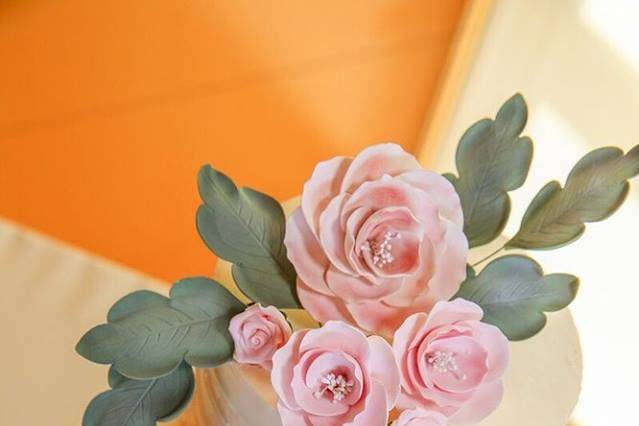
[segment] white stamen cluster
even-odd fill
[[[378,267],[383,267],[388,264],[392,263],[395,259],[391,252],[392,248],[391,241],[396,238],[398,239],[402,238],[400,233],[387,231],[384,235],[384,238],[381,243],[376,240],[368,240],[368,247],[362,245],[362,250],[370,250],[372,253],[372,260],[374,265]]]
[[[330,391],[333,395],[333,403],[343,400],[345,396],[349,394],[352,390],[353,386],[353,380],[346,381],[343,375],[335,375],[334,373],[330,373],[320,379],[320,382],[324,385],[319,391],[315,393],[315,397],[317,398],[321,397],[325,390]]]
[[[458,371],[459,367],[455,358],[453,354],[449,352],[436,351],[434,354],[430,354],[427,359],[427,362],[432,365],[435,370],[441,373],[446,373],[451,372],[457,378],[463,380],[467,379],[465,374],[459,375]]]

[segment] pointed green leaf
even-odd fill
[[[209,248],[219,257],[234,264],[232,270],[234,280],[243,293],[253,301],[282,308],[300,308],[295,289],[296,273],[286,254],[286,249],[283,243],[285,228],[285,218],[280,204],[269,196],[248,188],[238,188],[228,177],[208,166],[204,166],[199,173],[199,191],[204,204],[197,210],[197,226],[199,234]]]
[[[82,422],[83,426],[151,426],[156,425],[156,421],[168,421],[177,417],[189,403],[193,394],[195,384],[192,369],[187,363],[183,363],[169,374],[162,377],[144,380],[134,380],[121,375],[112,367],[109,372],[109,384],[112,389],[104,392],[95,397],[87,407]]]
[[[456,156],[456,165],[459,177],[449,174],[444,175],[455,187],[460,197],[464,214],[464,231],[471,247],[487,244],[501,234],[510,213],[510,200],[507,192],[519,188],[525,181],[531,162],[533,150],[532,143],[528,137],[519,137],[527,121],[527,109],[525,101],[520,94],[516,94],[501,107],[494,120],[484,119],[471,126],[462,137],[458,146]]]
[[[557,311],[567,306],[575,298],[579,283],[575,276],[567,274],[557,274],[543,275],[542,267],[529,257],[518,255],[510,255],[493,260],[477,275],[466,280],[453,298],[459,297],[477,303],[484,311],[483,321],[498,326],[510,340],[522,340],[531,337],[540,331],[546,324],[545,312]]]
[[[476,276],[476,272],[472,265],[467,264],[466,267],[466,279],[472,278]]]
[[[175,283],[170,292],[170,298],[145,290],[131,293],[114,304],[107,316],[108,323],[94,327],[82,337],[76,348],[79,354],[96,363],[113,364],[119,372],[131,378],[144,379],[165,375],[172,371],[184,360],[197,367],[212,367],[227,361],[233,356],[233,342],[228,330],[230,318],[244,310],[244,305],[222,286],[213,280],[198,277],[185,279]]]
[[[569,175],[564,189],[556,180],[546,184],[533,199],[524,216],[518,233],[507,243],[507,247],[515,247],[531,249],[550,249],[560,247],[578,239],[585,230],[585,223],[600,221],[613,214],[626,198],[629,188],[628,180],[639,173],[639,145],[631,149],[625,156],[619,148],[611,147],[601,148],[590,152],[577,163]]]

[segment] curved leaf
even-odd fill
[[[564,189],[556,180],[546,184],[533,199],[524,216],[518,233],[507,243],[507,247],[515,247],[531,249],[549,249],[566,245],[579,238],[585,230],[585,223],[600,221],[613,214],[626,198],[629,188],[628,180],[639,173],[639,145],[631,149],[625,156],[619,148],[607,147],[591,151],[578,162],[569,174]]]
[[[546,324],[545,312],[560,310],[568,305],[576,295],[579,283],[578,278],[568,274],[552,274],[544,276],[542,268],[531,258],[519,255],[510,255],[493,260],[476,276],[466,280],[453,298],[458,297],[477,303],[484,311],[483,321],[497,326],[511,340],[522,340],[531,337],[540,331]]]
[[[200,171],[198,180],[200,195],[205,204],[199,207],[196,218],[198,232],[208,247],[221,258],[233,263],[233,278],[243,293],[253,301],[282,308],[300,308],[295,289],[296,273],[286,254],[286,249],[283,243],[285,228],[285,218],[280,204],[269,196],[248,188],[238,189],[228,177],[208,166],[204,166]]]
[[[464,231],[471,247],[487,244],[501,234],[510,213],[510,200],[507,192],[518,188],[524,183],[531,163],[533,150],[532,142],[528,137],[519,137],[527,121],[527,109],[525,101],[520,94],[516,94],[503,104],[494,120],[484,119],[471,126],[462,137],[458,146],[456,156],[456,166],[460,177],[450,174],[444,175],[455,187],[460,197],[464,214]]]
[[[145,380],[134,380],[121,375],[112,367],[109,371],[109,384],[112,389],[101,393],[92,400],[85,411],[82,422],[83,426],[153,426],[158,421],[168,421],[178,416],[189,403],[193,394],[195,383],[192,368],[184,362],[167,376]]]
[[[228,330],[229,320],[235,315],[243,311],[244,305],[220,284],[207,278],[188,278],[175,283],[170,292],[170,298],[145,290],[131,293],[114,304],[107,316],[108,323],[93,328],[82,337],[76,348],[78,353],[91,361],[103,364],[113,364],[119,372],[131,378],[144,379],[161,376],[171,372],[185,359],[191,365],[202,367],[212,367],[227,361],[233,356],[233,342]]]

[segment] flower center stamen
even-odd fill
[[[433,354],[429,354],[427,360],[428,363],[431,364],[436,371],[442,373],[452,373],[457,379],[462,380],[466,380],[466,375],[462,373],[461,375],[459,372],[459,367],[455,358],[455,355],[450,352],[437,351]]]
[[[368,240],[368,246],[364,245],[360,248],[363,250],[370,250],[372,255],[372,260],[374,265],[381,268],[388,264],[392,263],[395,259],[391,252],[392,248],[391,241],[396,238],[400,239],[402,235],[397,232],[393,232],[387,231],[384,235],[384,239],[380,242],[377,240]]]
[[[322,384],[321,388],[314,394],[315,398],[321,398],[325,391],[330,391],[333,397],[332,402],[334,403],[343,400],[352,390],[354,384],[352,380],[346,381],[345,377],[341,374],[337,375],[330,373],[320,379],[320,383]]]

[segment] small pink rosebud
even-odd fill
[[[259,303],[250,306],[243,312],[233,317],[230,322],[229,329],[235,345],[234,359],[239,363],[246,364],[255,364],[270,370],[272,366],[272,358],[274,353],[287,342],[292,332],[291,327],[281,312],[272,306],[262,307]]]

